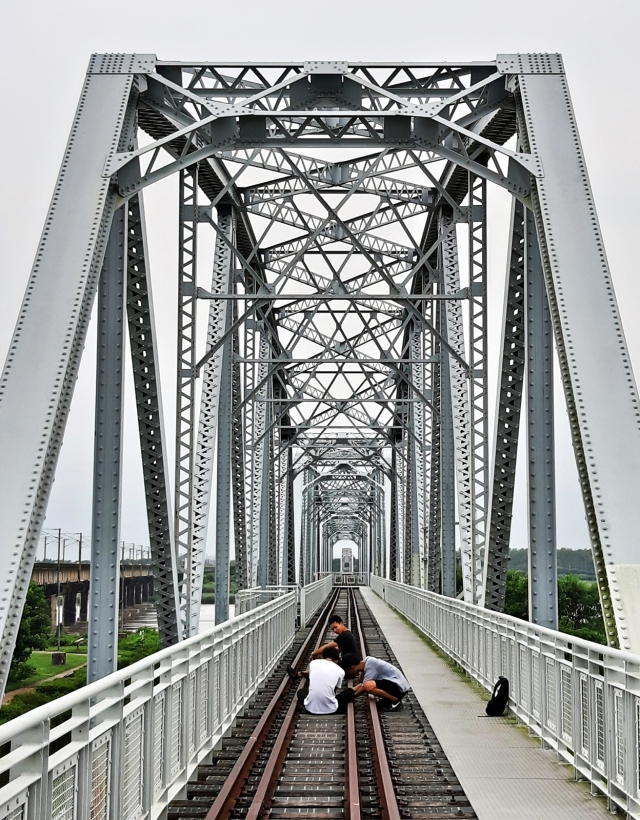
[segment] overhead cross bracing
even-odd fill
[[[115,664],[121,454],[122,316],[127,315],[151,549],[156,571],[162,641],[168,645],[197,631],[206,545],[216,551],[216,617],[227,618],[231,553],[241,587],[306,582],[331,569],[332,545],[341,538],[356,540],[362,568],[448,595],[456,595],[456,548],[460,551],[464,599],[494,609],[503,608],[520,426],[528,478],[530,612],[536,624],[557,625],[553,443],[553,346],[557,352],[609,641],[624,648],[640,648],[640,621],[633,591],[638,571],[640,441],[638,401],[560,55],[522,53],[479,62],[394,64],[333,62],[238,64],[170,62],[148,55],[93,55],[0,387],[0,511],[7,572],[0,610],[0,681],[6,677],[96,291],[101,356],[96,388],[96,457],[92,554],[95,588],[89,670],[95,657]],[[143,199],[145,188],[174,174],[178,182],[177,343],[175,381],[161,387]],[[488,191],[496,186],[512,199],[495,430],[489,430],[487,304]],[[170,460],[161,393],[176,391],[175,461]],[[215,246],[212,272],[198,264],[206,236]]]

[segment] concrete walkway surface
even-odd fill
[[[575,781],[572,766],[558,764],[556,752],[542,749],[539,739],[528,736],[525,728],[516,726],[512,718],[483,718],[486,702],[472,685],[426,644],[405,621],[369,588],[360,587],[362,594],[383,631],[432,726],[457,776],[480,820],[600,820],[609,816],[604,798],[591,797],[589,784]]]

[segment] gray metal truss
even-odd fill
[[[640,527],[640,409],[559,55],[500,55],[493,61],[442,64],[308,63],[236,64],[166,62],[149,55],[94,55],[4,373],[0,395],[0,445],[8,455],[0,469],[1,550],[8,567],[0,612],[0,685],[8,667],[114,211],[125,204],[128,224],[127,302],[151,542],[156,565],[161,629],[165,644],[197,629],[214,451],[217,455],[216,545],[220,602],[228,599],[228,558],[234,540],[241,586],[292,580],[294,476],[303,475],[302,497],[301,582],[326,569],[336,537],[352,537],[359,545],[362,566],[386,566],[383,489],[391,486],[389,573],[455,596],[455,511],[459,519],[465,600],[501,608],[508,551],[518,424],[524,384],[525,315],[514,313],[524,288],[522,206],[516,206],[503,348],[497,436],[489,459],[487,428],[487,184],[499,185],[532,212],[610,643],[640,649],[640,608],[635,595],[640,569],[636,540]],[[140,191],[174,173],[181,176],[177,412],[174,521],[171,514]],[[537,532],[532,592],[548,611],[552,574],[541,572],[539,556],[554,556],[552,466],[544,457],[552,441],[550,346],[540,279],[530,280],[528,402],[531,529]],[[212,290],[198,283],[198,223],[216,235]],[[205,354],[197,358],[196,300],[210,301]],[[456,233],[468,238],[469,282],[459,281]],[[178,559],[182,570],[182,619],[178,618]],[[117,454],[118,435],[111,435],[107,460]],[[96,511],[105,502],[96,483]],[[147,136],[136,141],[136,124]]]
[[[134,81],[133,74],[99,75],[89,68],[42,235],[0,381],[0,451],[3,455],[0,470],[0,515],[3,522],[0,549],[4,564],[0,613],[0,695],[4,691],[39,538],[62,441],[112,219],[116,193],[103,175],[105,158],[129,147],[130,135],[129,103]]]
[[[87,682],[92,682],[117,670],[120,585],[120,519],[121,497],[124,322],[127,264],[127,211],[121,206],[114,214],[98,289],[98,323],[93,496],[91,547],[90,588],[88,616]]]
[[[512,204],[510,238],[502,326],[503,330],[498,395],[493,453],[489,523],[484,568],[485,579],[483,604],[486,608],[502,611],[504,606],[513,510],[518,443],[524,383],[526,348],[526,318],[525,239],[524,206],[515,199]]]
[[[196,321],[197,313],[196,270],[198,254],[198,166],[179,172],[178,304],[177,323],[176,451],[175,465],[174,540],[177,551],[178,565],[182,571],[181,618],[185,637],[196,634],[199,617],[200,587],[204,562],[201,542],[194,544],[194,525],[196,521],[195,501],[196,421]],[[204,519],[200,512],[197,525]]]
[[[218,427],[223,352],[222,348],[206,362],[203,369],[198,432],[193,478],[191,556],[190,560],[189,619],[189,634],[196,634],[199,621],[199,612],[212,490],[213,463]],[[217,211],[220,233],[216,236],[211,294],[223,295],[230,293],[232,262],[231,248],[235,237],[235,216],[233,210],[221,208]],[[209,309],[207,336],[207,346],[212,347],[224,336],[227,325],[231,323],[233,303],[219,299],[211,299]],[[238,549],[238,577],[245,588],[246,584],[245,560],[243,550]],[[234,415],[231,423],[234,450],[238,445],[236,433],[237,424]],[[195,382],[193,371],[196,356],[184,376]],[[232,401],[237,392],[233,370],[232,376]],[[234,509],[242,510],[242,506],[236,506],[240,500],[234,497]]]
[[[473,486],[472,429],[467,376],[458,359],[454,358],[445,350],[442,355],[447,361],[446,368],[449,374],[449,391],[451,406],[454,459],[456,476],[461,560],[464,599],[470,603],[476,603],[476,591],[475,582],[478,557],[474,549],[473,528],[473,517],[474,499]],[[440,221],[443,279],[444,294],[456,293],[460,288],[457,242],[455,223],[447,214],[441,214]],[[452,300],[445,302],[445,319],[448,342],[464,361],[465,357],[462,311],[459,301]]]
[[[527,412],[529,532],[529,617],[533,622],[551,629],[558,629],[558,591],[556,525],[554,410],[553,403],[553,334],[536,229],[532,213],[527,209],[525,213],[526,293],[527,367]]]
[[[174,644],[182,638],[182,624],[179,614],[178,570],[173,535],[173,525],[169,489],[167,450],[158,367],[158,350],[153,305],[143,204],[140,196],[134,196],[127,202],[127,284],[126,303],[136,405],[150,546],[153,564],[156,605],[161,642],[163,646]]]

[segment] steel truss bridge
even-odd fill
[[[241,64],[170,62],[146,54],[97,54],[92,57],[0,384],[0,540],[4,566],[0,612],[0,691],[4,688],[96,295],[98,334],[88,679],[94,683],[116,669],[124,369],[132,367],[159,626],[164,648],[197,635],[206,544],[216,545],[216,622],[228,620],[229,556],[235,553],[240,588],[308,585],[331,572],[334,542],[348,538],[358,545],[359,571],[455,599],[457,547],[460,552],[464,604],[503,610],[518,451],[528,474],[530,619],[537,626],[557,629],[553,390],[564,393],[609,645],[640,653],[640,503],[640,412],[638,397],[561,59],[558,54],[513,54],[482,62],[405,64],[328,62]],[[176,382],[161,387],[176,394],[175,459],[165,430],[144,205],[144,189],[171,176],[177,177],[178,260]],[[488,188],[503,189],[511,204],[495,428],[489,429],[487,292]],[[214,245],[213,268],[205,271],[201,249]],[[554,346],[562,382],[554,387]]]

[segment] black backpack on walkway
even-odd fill
[[[509,697],[509,682],[507,678],[500,675],[494,687],[492,696],[486,706],[486,714],[489,716],[501,716],[507,705]]]

